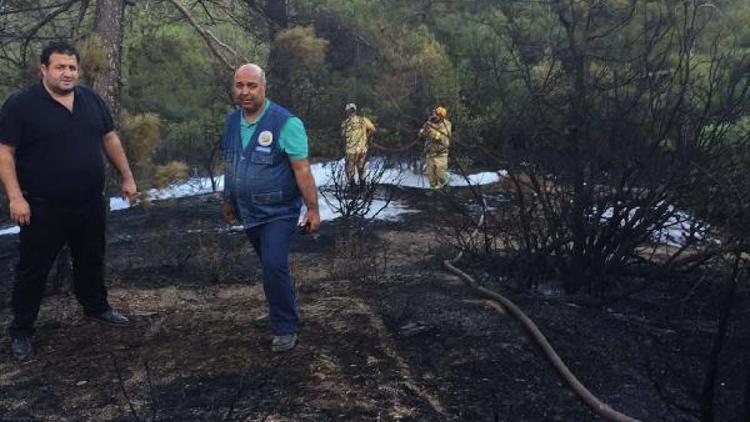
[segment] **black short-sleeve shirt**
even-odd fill
[[[103,136],[114,129],[112,116],[101,98],[89,88],[76,85],[74,93],[74,104],[72,112],[52,98],[41,83],[26,88],[8,98],[0,111],[0,142],[14,146],[17,176],[22,190],[27,197],[34,197],[57,203],[72,205],[88,202],[103,194],[104,182]]]

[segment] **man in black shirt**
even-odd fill
[[[121,176],[123,196],[134,202],[136,198],[136,186],[121,142],[115,131],[111,115],[101,98],[88,88],[76,85],[79,69],[79,54],[68,43],[52,43],[41,54],[41,83],[26,88],[8,98],[0,112],[0,178],[8,196],[11,220],[20,225],[20,256],[12,298],[14,320],[10,327],[13,354],[22,359],[32,353],[31,338],[47,276],[56,256],[66,242],[70,247],[74,269],[74,292],[87,317],[114,325],[127,325],[128,319],[109,306],[104,280],[105,216],[103,151]]]

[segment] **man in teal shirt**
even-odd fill
[[[281,129],[279,142],[281,148],[291,160],[306,160],[308,157],[308,140],[305,128],[303,122],[297,117],[290,117]],[[272,102],[268,99],[266,99],[261,115],[256,118],[254,122],[249,122],[245,119],[241,119],[241,136],[243,149],[247,148],[248,144],[254,133],[258,121],[263,118],[267,109]]]
[[[223,212],[226,223],[240,220],[254,249],[262,262],[264,289],[268,303],[273,332],[272,351],[279,352],[291,350],[297,343],[298,315],[295,290],[289,266],[289,257],[292,237],[296,231],[303,199],[308,208],[301,222],[302,229],[309,233],[319,229],[320,221],[317,198],[317,191],[308,160],[308,141],[302,121],[282,107],[265,98],[265,72],[256,64],[245,64],[236,71],[234,79],[234,96],[241,108],[227,115],[223,144],[225,153],[225,190]]]

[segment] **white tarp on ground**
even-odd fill
[[[392,201],[386,205],[385,200],[373,200],[368,213],[366,217],[371,219],[374,215],[376,220],[391,221],[398,221],[401,215],[418,212],[418,211],[410,209],[397,201]],[[334,210],[329,207],[325,200],[319,200],[320,215],[322,221],[333,220],[339,216]],[[305,210],[303,209],[303,216]]]
[[[0,236],[5,235],[16,234],[20,232],[20,227],[16,226],[10,226],[12,227],[7,227],[1,230],[0,231]]]
[[[384,168],[379,180],[380,184],[387,184],[422,189],[429,189],[429,183],[424,175],[415,173],[412,169],[404,167],[403,169],[393,168]],[[318,187],[325,187],[334,185],[333,177],[343,177],[344,159],[339,160],[313,164],[311,168]],[[392,201],[384,208],[387,202],[375,199],[372,203],[367,217],[371,218],[377,212],[376,220],[397,221],[402,214],[416,212],[407,208],[398,201]],[[504,176],[508,173],[503,172],[487,172],[470,175],[465,177],[449,172],[449,186],[464,186],[495,183],[500,180],[500,175]],[[337,213],[329,207],[325,200],[319,198],[322,220],[329,220],[338,217]],[[368,164],[368,171],[370,176],[379,172],[385,163],[378,160],[370,160]],[[341,180],[340,185],[345,184]]]
[[[196,177],[188,180],[188,181],[172,185],[162,189],[150,189],[145,195],[152,201],[179,198],[204,194],[212,192],[211,178],[206,177]],[[110,209],[114,211],[125,209],[130,207],[128,201],[120,197],[114,197],[110,199]],[[216,178],[216,191],[223,191],[223,176]]]
[[[151,189],[145,193],[150,200],[154,201],[179,198],[204,194],[212,192],[211,178],[201,178],[195,177],[185,182],[172,185],[162,189]],[[429,184],[423,174],[418,174],[411,170],[386,169],[381,180],[383,184],[396,184],[407,187],[429,189]],[[450,181],[449,186],[463,186],[494,183],[507,173],[501,172],[484,172],[465,177],[449,172]],[[341,160],[312,164],[311,169],[318,186],[326,186],[331,184],[332,175],[336,166],[343,166],[343,159]],[[391,201],[375,218],[379,220],[397,221],[400,215],[416,211],[408,209],[405,205],[397,201]],[[319,197],[320,214],[323,221],[335,219],[338,215],[329,207],[325,200]],[[114,211],[126,209],[130,207],[129,203],[121,197],[112,197],[110,201],[110,209]],[[370,217],[385,205],[385,201],[374,199],[368,217]],[[0,229],[0,235],[15,234],[21,230],[16,226]],[[218,176],[215,182],[217,191],[222,191],[224,184],[223,176]],[[378,166],[383,164],[377,161],[368,163],[373,170]]]
[[[670,214],[666,221],[659,227],[649,227],[648,229],[652,234],[653,240],[659,244],[677,247],[683,246],[691,236],[696,240],[703,240],[705,235],[705,225],[696,220],[686,213],[675,209],[672,205],[668,205],[666,212]],[[608,221],[613,217],[614,209],[610,206],[601,214],[601,221]],[[636,207],[628,211],[628,216],[620,222],[624,225],[635,217],[640,208]]]
[[[422,172],[417,172],[409,166],[404,165],[402,168],[386,168],[381,176],[380,183],[420,189],[429,189],[429,182],[426,177]],[[458,187],[463,187],[471,185],[480,185],[491,184],[499,181],[503,177],[507,176],[507,172],[503,169],[495,172],[485,172],[469,175],[465,177],[459,174],[448,172],[449,180],[449,186]],[[313,164],[312,169],[316,182],[320,186],[325,186],[331,184],[332,173],[340,173],[344,165],[344,160],[342,160]],[[382,161],[376,160],[368,161],[368,172],[373,173],[378,172],[383,165]]]
[[[658,233],[657,243],[664,244],[671,246],[681,247],[687,242],[692,233],[692,237],[697,240],[703,240],[705,235],[705,230],[703,225],[698,222],[692,217],[681,211],[675,211],[667,220]],[[718,240],[713,241],[718,242]]]

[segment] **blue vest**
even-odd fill
[[[226,119],[223,141],[225,156],[225,192],[233,207],[235,214],[246,228],[257,226],[274,220],[299,217],[302,201],[287,154],[280,149],[280,132],[284,125],[293,115],[285,109],[269,101],[268,108],[258,123],[247,147],[243,150],[240,133],[243,110],[239,109],[229,114]]]

